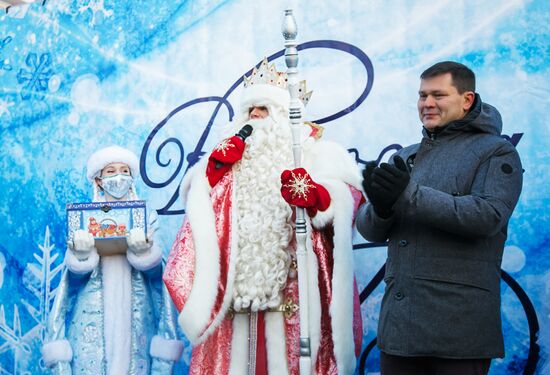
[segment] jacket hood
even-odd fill
[[[502,131],[502,119],[500,114],[496,108],[486,103],[483,103],[480,96],[476,92],[472,109],[468,112],[464,118],[450,122],[437,133],[443,133],[459,131],[462,132],[469,132],[486,133],[500,136]],[[423,135],[428,136],[427,130],[423,128]]]

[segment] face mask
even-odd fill
[[[130,188],[133,182],[133,178],[129,175],[121,174],[101,178],[102,182],[102,189],[109,194],[114,198],[119,199],[127,195]]]

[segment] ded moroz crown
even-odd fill
[[[288,90],[288,77],[286,73],[277,71],[274,63],[269,66],[267,58],[264,58],[259,67],[254,67],[249,77],[243,76],[245,89],[260,85],[270,85],[286,91]],[[306,81],[304,80],[299,82],[298,93],[299,91],[299,98],[302,102],[305,107],[308,103],[312,94],[312,91],[307,92]]]

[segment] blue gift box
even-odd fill
[[[130,230],[134,228],[142,228],[147,235],[147,213],[145,201],[134,201],[95,202],[67,204],[66,208],[67,214],[67,234],[68,241],[72,241],[76,230],[86,230],[94,236],[95,241],[95,245],[100,255],[105,255],[125,253],[127,249],[126,237]]]

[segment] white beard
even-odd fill
[[[236,222],[238,233],[238,248],[233,298],[235,311],[250,307],[252,311],[264,310],[281,305],[282,299],[281,293],[286,283],[290,262],[289,246],[293,237],[293,229],[291,224],[292,210],[282,197],[280,191],[280,176],[283,170],[292,168],[291,135],[288,123],[277,124],[269,117],[265,119],[247,121],[254,129],[251,136],[245,141],[247,145],[241,161],[235,165],[234,171],[236,198],[235,204],[239,214]]]

